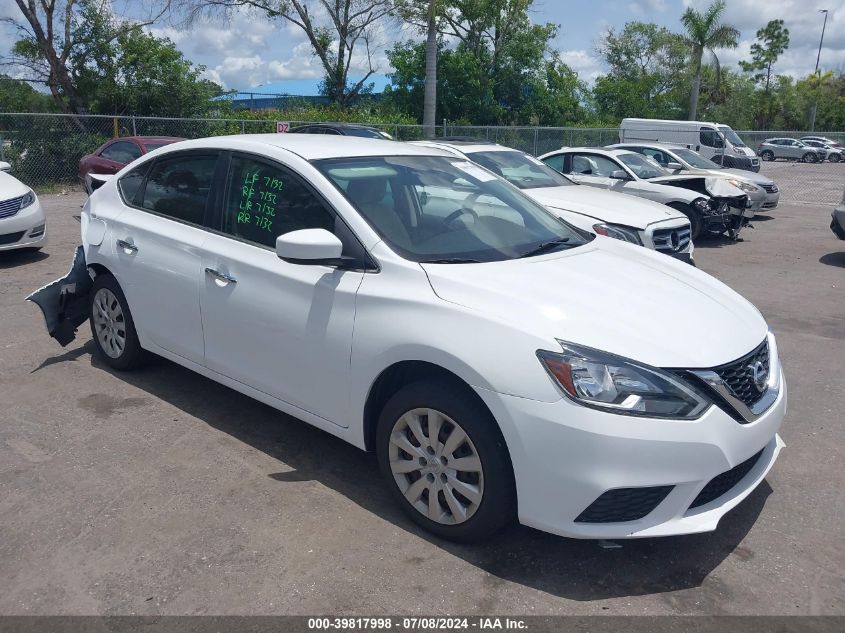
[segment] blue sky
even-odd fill
[[[229,89],[269,91],[293,94],[313,94],[323,73],[304,36],[298,28],[280,20],[270,21],[262,14],[249,10],[241,10],[228,19],[198,20],[189,28],[166,22],[158,23],[149,29],[157,35],[170,37],[188,58],[207,67],[206,75]],[[728,0],[726,20],[741,29],[741,44],[737,50],[719,52],[722,63],[734,67],[739,59],[747,59],[757,29],[771,19],[783,18],[791,32],[792,44],[775,69],[799,77],[813,71],[823,17],[817,9],[830,9],[821,66],[825,69],[845,70],[845,0]],[[577,71],[589,83],[605,70],[595,53],[596,43],[609,27],[620,28],[632,20],[652,21],[674,30],[680,30],[679,18],[686,6],[703,9],[711,0],[535,0],[531,15],[535,22],[552,22],[561,26],[554,44],[562,59]],[[390,71],[384,52],[396,40],[420,38],[413,30],[396,25],[386,25],[376,38],[374,63],[378,72],[375,78],[377,91],[385,84],[384,74]],[[7,27],[0,27],[0,58],[7,53],[13,40],[13,32]],[[137,17],[141,3],[124,0],[113,0],[116,13],[128,10]],[[0,0],[0,15],[18,16],[17,9],[11,0]],[[361,76],[367,67],[362,56],[355,60],[353,75]]]

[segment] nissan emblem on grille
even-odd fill
[[[764,390],[768,376],[768,371],[764,364],[759,360],[753,364],[748,366],[748,368],[752,373],[752,378],[754,385],[760,393]]]

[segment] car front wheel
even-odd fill
[[[773,161],[775,157],[773,152],[769,150],[764,150],[760,155],[761,159],[765,161]]]
[[[802,161],[806,163],[814,163],[818,162],[818,156],[814,153],[809,152],[804,154]]]
[[[134,324],[125,296],[115,278],[108,274],[100,274],[95,278],[91,292],[91,300],[89,317],[93,339],[102,359],[110,366],[119,370],[129,370],[139,365],[142,360],[143,351],[140,346]]]
[[[472,542],[488,538],[515,518],[516,496],[512,469],[506,445],[495,421],[485,406],[464,389],[447,382],[433,380],[413,383],[404,387],[391,397],[382,410],[377,430],[376,449],[381,470],[394,496],[411,519],[427,530],[444,539],[460,542]]]
[[[836,163],[840,162],[841,158],[842,157],[838,154],[831,154],[828,158],[828,162]]]

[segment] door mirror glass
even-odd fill
[[[616,180],[630,180],[629,176],[623,169],[618,169],[613,171],[609,175],[610,178]]]
[[[664,166],[670,170],[682,170],[683,168],[682,164],[678,162],[669,162]]]
[[[276,253],[278,257],[290,263],[309,265],[340,265],[343,247],[340,239],[330,232],[324,229],[303,229],[289,232],[277,237],[276,242]]]

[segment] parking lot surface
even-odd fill
[[[374,457],[289,417],[162,359],[134,373],[113,373],[94,357],[87,323],[76,341],[64,349],[47,337],[39,310],[23,300],[26,294],[65,273],[79,237],[78,213],[82,195],[41,196],[49,217],[50,244],[43,253],[0,255],[0,412],[0,614],[643,614],[845,614],[845,549],[842,526],[845,491],[843,460],[845,328],[845,245],[829,232],[830,207],[786,204],[758,219],[739,244],[715,239],[696,244],[697,263],[756,303],[776,332],[789,389],[790,409],[781,431],[787,446],[765,483],[723,519],[717,532],[693,536],[620,542],[621,549],[597,542],[562,539],[516,525],[484,545],[460,546],[439,541],[418,530],[393,503],[379,478]],[[721,321],[710,326],[728,331],[734,324]]]
[[[805,205],[837,205],[842,198],[845,179],[845,163],[832,163],[828,162],[813,164],[779,160],[772,162],[761,162],[761,173],[775,181],[781,191],[781,202],[799,203]]]

